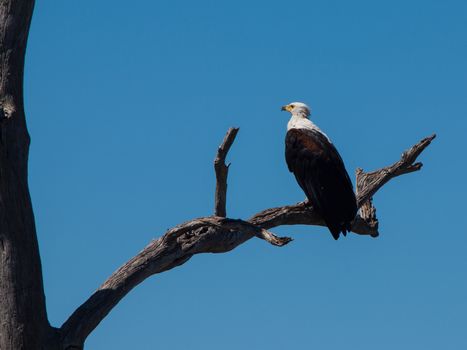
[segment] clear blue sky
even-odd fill
[[[254,239],[229,254],[196,256],[184,266],[147,280],[127,296],[88,339],[87,349],[235,350],[240,349],[381,349],[467,349],[467,245],[465,160],[467,119],[467,2],[463,1],[216,1],[37,1],[27,53],[25,94],[28,123],[31,135],[30,184],[36,216],[50,321],[58,327],[113,271],[167,229],[183,221],[212,213],[214,182],[212,162],[216,148],[230,125],[242,128],[231,152],[228,212],[231,217],[246,218],[261,209],[300,201],[304,198],[283,160],[283,143],[288,115],[279,111],[281,105],[298,99],[313,107],[312,119],[331,137],[341,153],[351,174],[357,166],[371,170],[397,160],[403,150],[434,131],[439,136],[422,156],[423,171],[394,180],[375,196],[382,235],[377,239],[353,235],[335,242],[325,229],[314,227],[276,227],[275,233],[293,235],[294,243],[280,249]]]

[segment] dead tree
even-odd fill
[[[324,225],[323,221],[313,208],[302,203],[281,207],[267,209],[245,220],[227,218],[226,203],[228,167],[225,163],[226,156],[235,139],[238,129],[230,129],[218,150],[214,164],[217,182],[215,197],[215,214],[185,222],[169,230],[159,238],[149,243],[143,250],[113,273],[68,319],[61,327],[55,328],[49,324],[46,312],[41,266],[31,202],[28,187],[27,171],[29,139],[23,106],[23,70],[26,44],[34,0],[0,0],[0,214],[0,350],[69,349],[83,349],[87,337],[126,294],[151,275],[163,272],[185,263],[195,254],[228,252],[255,236],[277,246],[283,246],[292,240],[287,237],[277,237],[269,229],[283,225]],[[357,169],[357,196],[360,213],[351,227],[354,233],[378,237],[378,223],[372,203],[372,198],[379,189],[392,178],[419,170],[423,164],[415,162],[420,153],[428,146],[435,135],[422,140],[404,153],[399,161],[389,166],[370,173]]]

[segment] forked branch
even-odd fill
[[[138,254],[122,266],[107,279],[90,298],[79,307],[62,326],[60,330],[66,349],[81,349],[86,338],[120,300],[132,289],[151,275],[163,272],[185,263],[195,254],[206,253],[222,253],[230,251],[253,237],[257,237],[277,246],[283,246],[292,240],[287,237],[278,237],[268,230],[275,227],[285,225],[324,225],[322,218],[312,207],[303,203],[268,209],[254,215],[248,221],[226,218],[226,196],[228,167],[225,163],[225,159],[238,131],[232,127],[227,133],[219,149],[214,163],[216,174],[215,216],[198,218],[179,225],[168,231],[161,237],[153,241]],[[374,215],[375,211],[371,204],[371,198],[389,180],[400,175],[419,170],[423,164],[414,163],[421,152],[428,146],[435,136],[435,134],[421,141],[403,154],[401,160],[390,166],[365,174],[360,168],[357,172],[357,195],[358,205],[363,208],[352,225],[352,232],[363,235],[378,236],[378,223]]]
[[[422,153],[425,148],[429,146],[436,135],[434,134],[423,139],[419,142],[403,153],[400,160],[389,166],[372,172],[366,173],[359,167],[356,172],[357,182],[357,197],[358,207],[361,207],[362,204],[373,197],[376,192],[385,184],[390,180],[398,176],[420,170],[423,165],[421,162],[414,163],[419,155]]]

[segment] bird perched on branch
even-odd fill
[[[285,157],[290,172],[294,173],[296,180],[306,195],[313,208],[321,214],[334,239],[338,239],[341,232],[345,235],[351,230],[351,224],[357,212],[356,200],[351,181],[339,153],[326,134],[321,131],[309,118],[311,110],[305,103],[295,102],[282,107],[282,110],[290,112],[292,116],[287,126],[287,132],[285,142]]]

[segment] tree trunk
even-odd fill
[[[0,208],[0,350],[43,349],[50,329],[47,319],[39,253],[34,220],[28,186],[28,173],[27,169],[29,142],[29,137],[26,126],[23,102],[23,76],[25,51],[31,17],[34,4],[34,0],[0,0]]]

